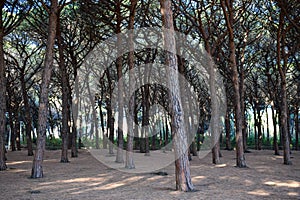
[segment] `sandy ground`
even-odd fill
[[[166,176],[162,176],[151,173],[145,173],[133,174],[109,168],[101,163],[86,150],[80,150],[78,158],[70,158],[70,163],[59,163],[60,151],[46,151],[44,165],[43,164],[45,178],[39,179],[29,179],[30,175],[32,163],[32,157],[26,156],[27,151],[11,152],[8,153],[8,170],[0,172],[0,199],[7,200],[55,199],[59,200],[66,199],[78,200],[101,199],[176,199],[274,199],[300,199],[300,152],[293,152],[292,156],[293,166],[282,165],[282,156],[274,156],[272,151],[265,150],[261,151],[256,151],[246,154],[246,161],[249,168],[241,169],[234,167],[235,163],[235,151],[223,151],[222,164],[218,165],[211,164],[211,154],[200,160],[195,156],[191,162],[192,181],[197,191],[186,193],[175,191],[175,183],[174,164],[170,165],[160,170],[169,174]]]

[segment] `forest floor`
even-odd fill
[[[100,162],[86,150],[79,150],[79,158],[70,158],[70,163],[59,163],[60,151],[46,151],[44,163],[43,167],[44,171],[44,178],[40,179],[31,179],[30,175],[33,157],[27,157],[27,152],[25,150],[14,152],[8,152],[8,170],[0,172],[0,199],[7,200],[19,200],[44,199],[50,200],[55,199],[59,200],[68,199],[76,200],[105,199],[105,200],[114,199],[223,199],[300,199],[300,152],[293,151],[292,156],[293,165],[288,166],[282,164],[283,161],[282,156],[275,156],[271,150],[263,150],[259,151],[253,150],[245,155],[248,168],[240,169],[235,167],[235,151],[222,151],[223,157],[221,158],[222,164],[216,165],[211,164],[211,153],[201,160],[194,156],[191,162],[191,169],[192,181],[196,189],[195,192],[184,193],[175,191],[175,181],[174,164],[168,166],[160,170],[169,174],[167,176],[163,176],[152,173],[144,173],[132,174],[109,168]]]

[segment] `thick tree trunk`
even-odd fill
[[[128,124],[127,147],[125,168],[131,169],[135,168],[135,166],[133,158],[133,145],[134,131],[133,124],[130,120]],[[129,24],[128,29],[133,31],[134,27],[134,23],[136,10],[137,0],[131,0],[130,13],[129,20]],[[128,60],[129,70],[133,70],[134,66],[134,51],[132,51],[132,50],[134,46],[133,40],[133,36],[130,32],[129,39],[129,48],[130,50]],[[130,97],[131,95],[134,91],[135,85],[135,79],[134,74],[130,72],[129,77],[129,93]],[[134,118],[135,104],[135,99],[128,105],[129,107],[129,114],[131,118]]]
[[[287,61],[287,57],[285,54],[286,49],[281,47],[281,44],[285,44],[285,39],[283,27],[284,27],[284,13],[281,9],[280,12],[280,16],[278,29],[277,34],[277,65],[279,70],[281,83],[281,95],[282,99],[281,106],[281,111],[280,120],[282,128],[282,136],[283,150],[284,164],[288,165],[292,164],[290,156],[290,146],[287,119],[288,119],[287,114],[288,114],[287,105],[287,89],[286,91],[287,85],[286,81]],[[282,66],[281,62],[281,54],[283,54],[284,61]]]
[[[239,76],[236,61],[236,53],[234,39],[234,34],[233,25],[234,17],[233,4],[228,2],[229,1],[222,0],[221,3],[224,14],[226,21],[227,28],[229,35],[229,41],[230,59],[229,63],[231,71],[233,84],[234,93],[235,115],[236,137],[236,161],[237,167],[241,168],[246,167],[246,163],[244,155],[243,139],[242,134],[242,128],[243,124],[241,109],[239,80]],[[227,9],[229,11],[226,11],[226,7]]]
[[[173,74],[169,74],[168,79],[168,84],[170,91],[170,104],[172,131],[174,135],[174,143],[175,156],[176,160],[175,163],[176,185],[176,190],[185,191],[190,191],[195,190],[191,180],[190,170],[190,166],[188,158],[188,150],[187,137],[184,122],[184,114],[182,109],[182,105],[180,95],[180,90],[178,77]],[[176,52],[176,47],[174,33],[171,32],[174,31],[173,20],[173,16],[171,8],[171,0],[160,0],[162,19],[164,27],[164,44],[165,48],[167,48],[169,52],[165,51],[166,57],[167,71],[172,70],[178,71],[177,56],[171,52]]]
[[[118,130],[117,135],[118,133],[118,139],[117,143],[118,145],[116,158],[116,162],[118,163],[122,163],[124,162],[123,153],[123,145],[124,141],[123,136],[123,121],[124,114],[123,110],[124,110],[123,100],[123,96],[124,88],[123,90],[122,68],[123,64],[122,63],[122,57],[118,57],[116,62],[118,81]],[[120,34],[121,32],[121,25],[122,21],[121,10],[121,4],[120,0],[118,0],[116,4],[116,13],[117,19],[116,30],[116,34]],[[118,51],[119,53],[121,44],[122,44],[121,38],[119,35],[117,37]]]
[[[48,111],[48,95],[50,80],[52,72],[53,66],[53,51],[56,33],[56,28],[58,13],[58,0],[51,0],[51,6],[49,16],[48,35],[46,51],[45,58],[44,67],[42,75],[42,82],[40,86],[40,98],[39,102],[38,123],[38,128],[37,145],[33,162],[32,170],[31,175],[32,178],[43,178],[43,170],[42,166],[44,155],[46,136],[47,115]]]
[[[209,71],[209,81],[211,96],[211,103],[212,107],[211,114],[211,130],[213,146],[212,153],[212,160],[213,164],[219,164],[220,162],[220,154],[219,156],[220,148],[219,137],[221,129],[220,128],[219,110],[217,97],[216,93],[217,94],[215,86],[215,71],[213,63],[213,62],[211,59],[209,66],[210,64]]]
[[[240,67],[240,80],[239,84],[240,90],[239,88],[240,95],[241,111],[242,129],[243,147],[243,151],[246,152],[247,150],[247,128],[245,110],[245,95],[244,78],[245,74],[244,76],[243,61]],[[243,57],[242,59],[244,59]]]
[[[282,108],[281,119],[282,129],[282,138],[283,148],[284,164],[288,165],[292,164],[290,156],[290,146],[288,130],[287,125],[287,103],[286,88],[286,84],[285,80],[282,80],[281,84],[282,88]],[[283,77],[282,79],[284,79]]]
[[[59,12],[57,19],[57,28],[56,32],[57,36],[57,41],[59,52],[59,64],[61,80],[62,101],[62,127],[61,131],[62,145],[61,160],[59,161],[63,163],[67,163],[69,162],[68,157],[68,151],[69,129],[70,131],[69,122],[69,112],[70,114],[68,107],[68,85],[67,87],[68,78],[67,69],[65,63],[63,44],[60,27],[60,14]]]

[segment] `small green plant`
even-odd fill
[[[46,139],[46,149],[53,150],[61,149],[62,144],[62,140],[60,138],[48,137]]]

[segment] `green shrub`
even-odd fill
[[[57,138],[51,137],[53,138],[47,137],[46,140],[46,149],[53,150],[61,149],[62,143],[62,142],[61,138]]]

